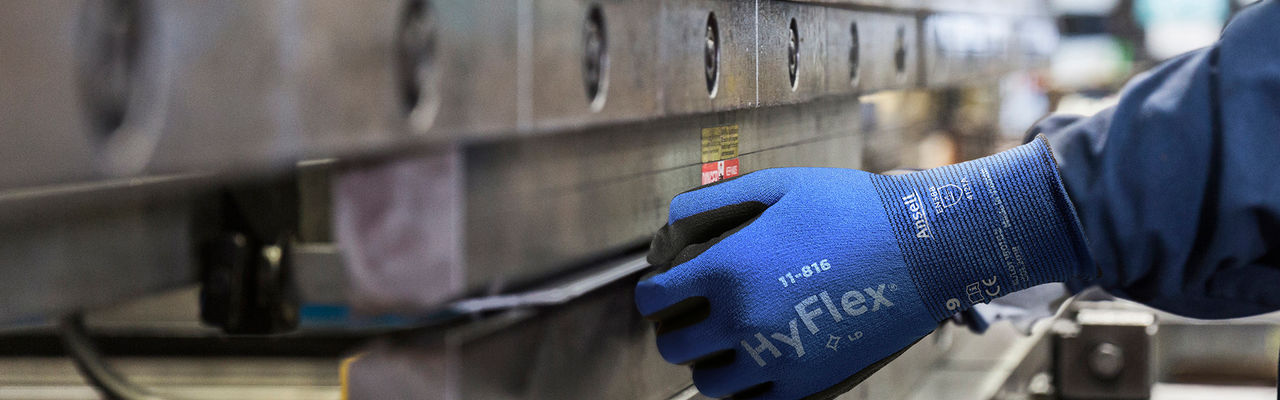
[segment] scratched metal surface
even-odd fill
[[[964,84],[972,85],[1033,64],[1018,55],[1038,50],[1021,40],[1016,22],[1045,13],[1042,3],[1028,0],[1001,7],[977,7],[990,1],[939,1],[926,7],[896,2],[891,8],[847,8],[840,2],[814,4],[756,0],[581,1],[429,0],[421,13],[411,13],[407,1],[216,2],[177,1],[121,6],[119,1],[89,0],[49,3],[33,0],[19,0],[6,5],[0,72],[4,146],[0,147],[0,188],[11,189],[180,173],[243,173],[281,168],[302,159],[379,154],[411,147],[463,139],[493,139],[681,115],[805,102],[824,97],[915,87],[925,83],[956,84],[954,64],[968,66]],[[599,105],[584,90],[587,50],[583,25],[595,9],[601,17],[602,59]],[[713,14],[718,24],[718,82],[712,94],[706,88],[706,27]],[[788,78],[790,22],[798,24],[798,78],[793,88]],[[945,15],[980,19],[989,31],[956,31]],[[859,51],[856,92],[850,90],[851,51]],[[131,35],[112,35],[106,21],[133,26]],[[983,48],[955,47],[957,32]],[[853,49],[851,30],[858,30],[859,46]],[[109,44],[128,51],[104,53]]]

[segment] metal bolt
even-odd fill
[[[1107,380],[1118,378],[1124,367],[1124,357],[1122,348],[1109,342],[1103,342],[1094,347],[1088,357],[1087,362],[1089,369],[1096,377]]]
[[[82,77],[82,89],[95,124],[101,135],[108,136],[117,131],[124,121],[126,111],[131,95],[137,62],[141,32],[142,7],[136,0],[112,0],[90,3],[94,6],[82,19],[85,35],[83,48],[87,58],[80,73]]]
[[[790,40],[788,44],[788,67],[790,83],[792,90],[795,90],[797,86],[799,55],[800,48],[797,21],[793,18],[790,22]]]
[[[598,5],[593,5],[588,12],[587,18],[584,27],[584,70],[584,81],[588,99],[594,109],[599,109],[603,104],[604,91],[607,56],[607,45],[605,33],[603,12]]]
[[[856,21],[850,25],[851,43],[849,55],[850,69],[850,80],[851,84],[856,85],[859,74],[859,57],[860,47],[858,31]]]
[[[711,97],[715,97],[718,82],[719,46],[718,27],[714,13],[710,13],[708,19],[705,31],[705,46],[704,50],[705,68],[705,74],[708,93]]]

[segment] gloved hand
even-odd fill
[[[813,168],[766,169],[681,194],[671,202],[669,221],[654,237],[648,261],[665,272],[637,284],[636,301],[640,313],[656,322],[658,349],[668,363],[691,364],[695,385],[705,396],[767,399],[830,398],[848,390],[931,331],[940,321],[977,303],[1037,284],[1095,275],[1076,216],[1058,177],[1055,162],[1043,137],[1031,143],[978,160],[905,175],[885,176],[856,170]]]

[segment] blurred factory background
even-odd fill
[[[931,167],[972,159],[1019,144],[1028,126],[1052,111],[1088,114],[1106,107],[1126,79],[1171,56],[1212,43],[1231,14],[1249,2],[1221,0],[480,0],[278,1],[8,0],[0,14],[0,371],[0,399],[182,398],[295,399],[697,399],[687,369],[663,363],[631,299],[649,237],[665,220],[668,199],[691,187],[759,169],[786,166],[832,166],[878,171]],[[1098,294],[1074,300],[1025,334],[1006,322],[979,335],[962,326],[946,325],[841,399],[1274,399],[1280,333],[1274,316],[1212,323],[1182,319]]]

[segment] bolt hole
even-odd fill
[[[856,86],[858,82],[860,57],[860,46],[858,30],[856,22],[852,22],[850,26],[851,42],[849,54],[850,76],[850,84]]]
[[[906,62],[907,52],[905,34],[905,27],[899,26],[896,32],[894,62],[896,72],[901,77],[906,73]]]
[[[398,39],[397,63],[400,77],[401,101],[403,109],[417,125],[429,125],[430,117],[424,118],[424,115],[431,114],[430,110],[425,110],[430,87],[431,76],[434,72],[434,60],[436,47],[435,34],[435,18],[430,4],[425,0],[413,0],[406,3],[406,8],[403,14]]]
[[[792,90],[797,89],[798,77],[798,70],[800,46],[800,41],[796,19],[792,18],[790,22],[790,40],[788,46],[788,68],[790,85]]]
[[[588,12],[586,21],[584,25],[583,51],[584,75],[584,83],[588,100],[594,110],[600,110],[603,106],[607,81],[607,41],[604,16],[599,5],[593,5]]]
[[[80,83],[93,128],[98,137],[104,140],[114,135],[124,124],[128,106],[134,90],[143,27],[141,22],[143,9],[137,0],[114,0],[93,3],[96,7],[85,13],[83,19],[84,39],[82,43],[86,58],[81,65]]]
[[[711,12],[708,17],[705,32],[704,50],[705,74],[707,90],[711,99],[716,96],[718,85],[720,49],[719,40],[719,31],[715,13]]]

